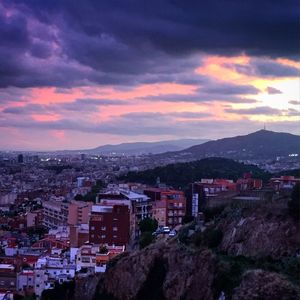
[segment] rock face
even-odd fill
[[[223,233],[223,238],[220,249],[230,255],[242,255],[248,257],[264,257],[268,256],[277,259],[283,256],[295,256],[300,240],[300,234],[294,221],[280,210],[276,213],[269,210],[266,211],[264,208],[256,208],[258,209],[247,210],[241,217],[224,218],[219,225],[219,227]]]
[[[241,283],[239,287],[235,289],[234,296],[233,294],[232,300],[253,300],[257,299],[272,300],[296,300],[300,299],[300,294],[299,289],[294,286],[287,281],[279,275],[275,273],[266,272],[261,270],[254,270],[252,271],[246,272]]]
[[[76,280],[76,285],[74,297],[74,300],[80,300],[85,299],[89,300],[93,298],[95,294],[97,285],[99,281],[103,277],[103,273],[99,275],[89,276],[84,278],[80,278]]]
[[[141,251],[134,253],[118,262],[111,268],[107,272],[103,281],[99,283],[99,288],[96,299],[141,299],[145,300],[149,299],[170,299],[174,300],[179,299],[203,299],[207,300],[214,299],[212,288],[214,277],[216,263],[216,259],[210,250],[199,251],[195,253],[191,253],[184,247],[175,242],[172,244],[167,244],[163,243],[155,244]]]
[[[222,218],[214,226],[223,232],[223,239],[219,245],[212,249],[208,249],[208,244],[197,245],[192,238],[186,240],[173,238],[167,241],[162,239],[140,251],[124,254],[112,261],[105,274],[95,279],[87,279],[88,281],[75,286],[81,290],[76,293],[75,300],[79,299],[94,300],[158,300],[217,300],[224,291],[226,299],[241,300],[267,299],[278,300],[288,300],[300,299],[298,274],[300,265],[299,260],[295,255],[296,251],[300,247],[297,224],[281,209],[265,208],[256,208],[225,211]],[[293,280],[297,286],[288,281]],[[182,244],[179,240],[186,243]]]

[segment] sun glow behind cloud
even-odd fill
[[[15,140],[23,137],[19,146],[34,149],[64,148],[86,148],[108,143],[190,137],[218,138],[224,136],[247,133],[261,128],[267,122],[270,129],[299,133],[299,77],[300,63],[297,59],[298,44],[294,38],[298,32],[293,22],[299,22],[293,4],[289,2],[284,9],[273,3],[265,2],[266,9],[257,15],[257,8],[261,2],[236,3],[234,7],[222,6],[219,1],[200,2],[193,5],[155,1],[148,7],[149,13],[145,13],[145,5],[139,2],[117,9],[112,2],[88,0],[71,7],[68,1],[54,1],[50,8],[43,2],[11,0],[0,3],[0,36],[2,40],[0,47],[0,66],[5,71],[0,74],[0,133],[3,137],[0,142],[0,147],[16,147]],[[216,18],[216,11],[222,12],[223,18]],[[274,34],[274,28],[282,28]],[[170,13],[158,14],[162,10]],[[270,28],[268,19],[273,21]]]

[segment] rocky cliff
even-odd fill
[[[270,205],[248,209],[237,209],[231,214],[229,213],[222,218],[218,226],[223,232],[223,238],[220,247],[220,249],[228,254],[236,256],[241,255],[248,257],[270,257],[277,259],[286,256],[295,256],[300,244],[300,226],[288,215],[284,206],[280,207]]]
[[[287,215],[286,210],[280,207],[269,205],[263,207],[226,209],[218,218],[213,227],[202,232],[195,230],[195,224],[190,226],[186,232],[186,238],[175,238],[157,242],[140,251],[132,253],[123,258],[114,261],[97,287],[94,299],[124,300],[129,299],[197,299],[202,300],[218,299],[223,291],[226,298],[235,300],[266,299],[300,299],[299,284],[297,277],[300,273],[300,261],[296,256],[297,248],[300,248],[297,223]],[[223,232],[219,245],[215,245],[215,234],[216,230]],[[214,243],[210,243],[210,239],[214,239]]]
[[[132,254],[120,260],[112,267],[108,270],[99,286],[96,299],[158,299],[199,299],[199,295],[202,295],[202,299],[214,299],[212,288],[216,266],[216,258],[210,250],[197,251],[191,252],[184,246],[180,244],[175,240],[171,242],[161,242],[154,244],[143,250]]]

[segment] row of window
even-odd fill
[[[101,239],[105,239],[106,237],[106,235],[101,235],[100,237]],[[95,235],[93,234],[91,234],[91,238],[95,238]],[[113,238],[118,238],[118,236],[117,235],[113,235]]]
[[[101,229],[102,231],[106,231],[106,226],[102,226]],[[118,227],[113,227],[112,230],[114,231],[118,231]],[[94,231],[95,230],[95,226],[91,226],[91,231]]]

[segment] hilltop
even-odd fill
[[[281,156],[286,157],[290,154],[294,154],[296,153],[300,155],[299,151],[300,147],[300,136],[287,133],[269,131],[267,130],[259,130],[259,131],[246,135],[220,139],[213,141],[209,141],[200,145],[196,145],[180,151],[165,153],[164,156],[185,156],[194,159],[199,159],[207,157],[223,157],[235,159],[274,159]]]
[[[126,175],[120,178],[128,182],[140,182],[152,185],[156,183],[156,179],[159,177],[162,182],[177,188],[183,188],[190,183],[201,179],[202,178],[225,178],[235,180],[241,177],[246,172],[252,172],[253,177],[263,179],[261,180],[267,181],[271,176],[269,173],[262,170],[256,166],[243,164],[227,158],[213,158],[206,158],[201,160],[184,163],[177,163],[140,172],[130,172]]]

